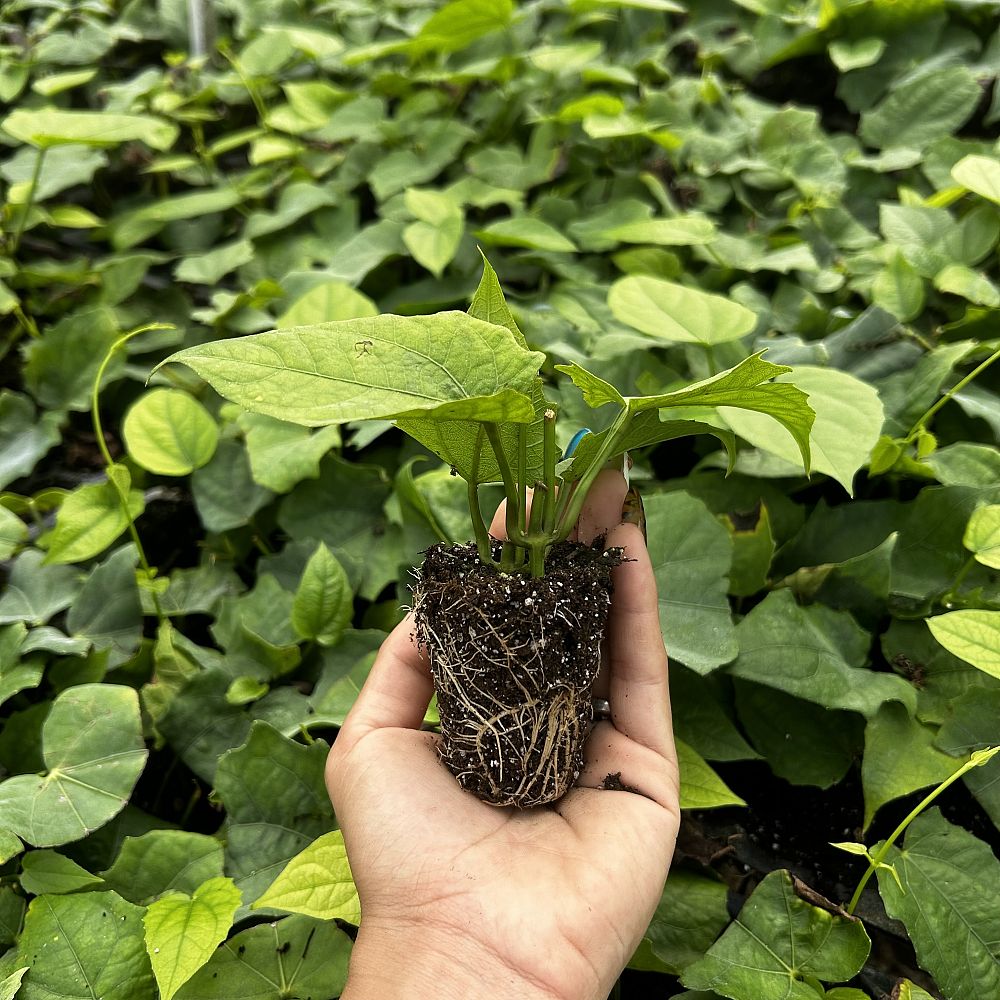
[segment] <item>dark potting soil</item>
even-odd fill
[[[555,801],[572,786],[582,766],[583,746],[592,717],[591,691],[600,666],[600,647],[610,606],[611,570],[623,560],[622,552],[566,542],[553,547],[547,555],[545,577],[535,579],[525,573],[501,573],[480,561],[475,544],[436,545],[427,550],[413,594],[418,640],[428,650],[441,720],[441,757],[463,787],[490,804],[528,807]]]

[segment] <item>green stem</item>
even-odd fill
[[[108,470],[115,464],[105,441],[99,409],[99,396],[101,383],[107,367],[117,350],[134,337],[151,330],[172,329],[171,325],[154,323],[139,327],[118,338],[108,349],[98,369],[93,383],[91,397],[91,409],[92,423],[97,443]],[[120,487],[117,481],[109,473],[108,477],[114,486],[127,521],[129,533],[136,548],[140,564],[148,580],[153,580],[153,573],[145,554],[144,549],[129,508],[127,495]],[[150,593],[158,621],[162,626],[168,622],[161,606],[157,592],[151,589]]]
[[[607,461],[617,450],[627,428],[631,417],[630,409],[627,405],[620,412],[607,432],[604,442],[591,461],[590,465],[578,482],[572,496],[557,518],[555,541],[561,541],[567,538],[578,519],[590,488]]]
[[[484,423],[485,431],[495,455],[504,486],[507,499],[506,516],[506,526],[509,541],[515,543],[523,542],[523,534],[518,523],[519,491],[502,444],[497,425],[493,423]]]
[[[467,483],[468,493],[468,500],[476,542],[481,562],[485,565],[495,565],[492,553],[492,544],[482,511],[479,496],[478,483],[484,432],[484,428],[480,424],[474,447],[470,478]]]
[[[255,85],[245,72],[238,58],[225,47],[220,46],[219,50],[223,56],[231,65],[239,77],[249,95],[258,115],[258,121],[261,128],[268,129],[266,121],[267,115],[267,109]]]
[[[555,521],[556,497],[556,414],[553,409],[549,408],[544,412],[543,433],[543,471],[545,491],[543,510],[542,531],[550,536],[554,530]]]
[[[42,147],[38,151],[25,202],[22,213],[18,221],[18,225],[13,237],[9,253],[12,258],[19,246],[34,200],[46,151],[46,147]]]
[[[895,840],[900,837],[914,819],[923,811],[944,791],[971,769],[986,763],[999,751],[1000,747],[995,747],[974,752],[966,763],[934,789],[908,814],[872,856],[867,870],[861,879],[847,907],[847,913],[853,915],[866,885],[878,867],[883,862]]]
[[[946,392],[919,418],[907,436],[906,440],[907,444],[914,439],[923,426],[957,393],[991,365],[1000,357],[1000,348]]]
[[[950,604],[958,595],[959,589],[965,578],[971,570],[977,563],[975,554],[971,554],[957,574],[950,588],[941,598],[941,603],[947,608]]]
[[[516,481],[518,508],[518,527],[522,534],[527,531],[527,425],[520,423],[517,427],[517,476]]]

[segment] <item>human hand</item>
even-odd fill
[[[641,532],[635,525],[620,523],[625,484],[620,474],[604,472],[594,485],[577,527],[582,542],[606,533],[606,546],[622,546],[629,560],[614,570],[615,590],[608,624],[604,666],[594,695],[610,701],[612,720],[596,722],[585,747],[585,765],[576,787],[552,806],[523,810],[488,806],[463,790],[438,758],[435,735],[419,729],[434,689],[426,659],[412,639],[413,620],[408,616],[384,642],[369,677],[334,743],[327,766],[327,783],[344,836],[362,904],[362,924],[352,957],[345,1000],[408,998],[433,989],[435,997],[602,1000],[639,943],[656,906],[673,852],[679,821],[678,781],[670,718],[665,654],[660,633],[655,581]],[[620,772],[622,783],[638,791],[603,791],[604,777]],[[495,535],[504,521],[502,508],[494,522]]]

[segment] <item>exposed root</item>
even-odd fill
[[[441,756],[462,785],[490,804],[528,807],[555,801],[573,786],[582,766],[583,746],[591,716],[591,690],[600,665],[600,646],[610,604],[610,569],[622,561],[621,550],[605,552],[567,543],[549,555],[546,577],[537,580],[522,574],[502,574],[480,563],[474,546],[435,546],[428,550],[413,597],[418,639],[428,650],[437,693],[442,732]]]

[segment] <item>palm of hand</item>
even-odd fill
[[[506,978],[506,991],[491,980],[476,996],[527,996],[529,984],[538,995],[579,999],[604,997],[640,940],[660,896],[679,825],[678,775],[671,728],[665,654],[660,633],[655,579],[641,533],[635,525],[619,523],[625,486],[620,474],[601,473],[580,518],[579,531],[584,540],[607,533],[606,544],[623,546],[628,561],[615,569],[615,591],[606,633],[605,662],[594,692],[611,704],[611,721],[597,723],[585,744],[585,764],[576,787],[554,805],[523,811],[486,805],[463,790],[438,757],[433,734],[419,730],[433,687],[427,663],[412,641],[413,620],[409,617],[385,640],[371,673],[330,754],[326,777],[363,904],[362,937],[378,941],[377,953],[408,947],[429,950],[454,969],[463,962],[475,981],[489,964],[493,979]],[[604,777],[618,773],[631,791],[603,791]],[[494,535],[502,521],[502,510],[494,521]]]
[[[553,807],[521,811],[490,807],[463,790],[438,760],[432,734],[391,727],[370,732],[351,749],[353,778],[344,790],[345,801],[352,803],[342,820],[347,828],[371,832],[348,845],[367,919],[398,921],[411,909],[411,919],[477,940],[504,964],[539,982],[554,982],[581,997],[607,989],[598,970],[626,964],[656,905],[676,833],[677,813],[641,795],[578,786]],[[597,726],[591,742],[613,741],[616,760],[641,757],[644,750],[605,724]],[[566,967],[553,966],[553,957],[563,953],[577,960]]]

